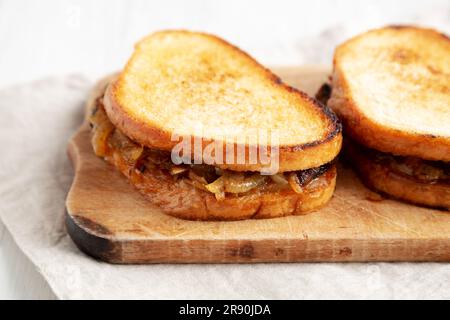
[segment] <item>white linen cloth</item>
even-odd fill
[[[11,233],[18,245],[37,267],[59,298],[66,299],[96,298],[165,299],[257,299],[348,298],[352,299],[363,298],[450,298],[450,264],[377,263],[363,264],[270,264],[234,265],[112,265],[96,261],[80,252],[66,233],[64,225],[65,198],[71,183],[73,172],[66,153],[67,141],[82,121],[83,105],[92,82],[80,76],[73,75],[67,77],[51,78],[8,89],[0,90],[0,218]]]

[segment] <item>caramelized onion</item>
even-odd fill
[[[303,188],[299,180],[298,176],[296,172],[292,172],[294,173],[290,173],[288,179],[289,184],[294,191],[294,192],[299,193],[297,194],[303,193]]]
[[[270,176],[271,180],[277,184],[282,185],[287,185],[289,183],[287,179],[285,178],[284,174],[275,174]]]
[[[326,179],[321,178],[323,177],[319,177],[314,179],[305,186],[306,190],[311,191],[315,191],[313,190],[319,189],[326,186],[327,182]]]
[[[398,156],[370,149],[364,148],[359,146],[360,149],[365,151],[382,164],[395,172],[406,175],[427,183],[431,183],[439,181],[447,181],[450,177],[450,163],[441,161],[431,161],[425,160],[415,157],[410,157]]]
[[[136,163],[140,158],[143,154],[144,150],[143,146],[135,143],[126,136],[120,131],[116,129],[109,140],[110,145],[120,151],[123,157],[127,163],[132,164]]]
[[[225,192],[218,192],[220,193],[216,193],[214,194],[217,200],[219,201],[223,201],[225,198]]]
[[[123,155],[125,160],[129,163],[134,163],[142,156],[143,152],[143,147],[141,146],[132,146],[134,147],[125,148],[123,151]]]
[[[424,164],[417,170],[416,175],[419,179],[428,180],[437,180],[444,176],[445,179],[445,173],[443,169],[432,166],[427,164]]]
[[[261,185],[266,181],[266,177],[259,174],[254,174],[250,177],[246,177],[242,174],[228,174],[224,176],[225,191],[231,193],[245,193]]]
[[[225,197],[225,188],[224,177],[222,176],[213,182],[204,186],[210,192],[214,193],[216,197],[217,200],[223,200]]]
[[[189,169],[187,167],[183,166],[182,166],[178,165],[180,166],[172,166],[169,171],[171,175],[177,175],[185,172]]]
[[[94,151],[96,155],[102,157],[106,156],[107,152],[107,140],[109,136],[114,129],[114,127],[112,126],[102,126],[95,131],[92,137],[92,142]]]
[[[105,112],[102,108],[96,108],[89,119],[91,124],[93,125],[95,129],[92,136],[92,144],[96,155],[102,157],[106,156],[107,152],[107,141],[110,135],[113,131],[114,127],[110,121],[109,121]]]

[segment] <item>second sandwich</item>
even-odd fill
[[[328,104],[343,121],[345,138],[344,148],[347,156],[366,185],[374,190],[395,198],[421,205],[446,209],[450,209],[450,38],[434,30],[403,26],[396,26],[371,31],[350,40],[337,48],[334,59],[334,71],[332,77],[332,92]]]

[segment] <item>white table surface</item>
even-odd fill
[[[51,0],[44,1],[0,0],[0,89],[46,76],[73,73],[80,73],[94,78],[120,68],[132,51],[133,43],[149,32],[160,29],[185,28],[218,34],[247,51],[263,63],[269,65],[303,64],[308,63],[330,63],[333,50],[336,44],[353,35],[373,27],[389,24],[413,23],[431,26],[450,34],[450,4],[448,0],[377,0],[270,1],[257,0],[253,1],[236,0],[220,1],[203,0],[191,1],[176,0],[154,1],[133,1],[103,0],[99,1]],[[0,222],[0,299],[40,298],[51,299],[55,296],[40,274],[16,245],[10,234]]]

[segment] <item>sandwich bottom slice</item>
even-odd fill
[[[96,154],[115,166],[152,204],[157,206],[170,215],[189,220],[233,220],[269,218],[301,214],[318,209],[326,204],[332,197],[336,182],[336,168],[334,163],[329,163],[319,167],[301,171],[280,173],[272,176],[264,176],[257,172],[238,172],[220,169],[210,165],[176,165],[172,163],[170,152],[153,149],[140,145],[129,138],[112,124],[103,107],[103,95],[97,98],[87,113],[92,130],[92,145]]]
[[[349,139],[345,139],[344,146],[344,154],[347,160],[352,163],[354,168],[365,185],[371,189],[388,196],[401,200],[419,205],[442,209],[446,210],[450,210],[450,164],[445,162],[437,161],[429,161],[413,157],[396,156],[386,153],[364,147]]]

